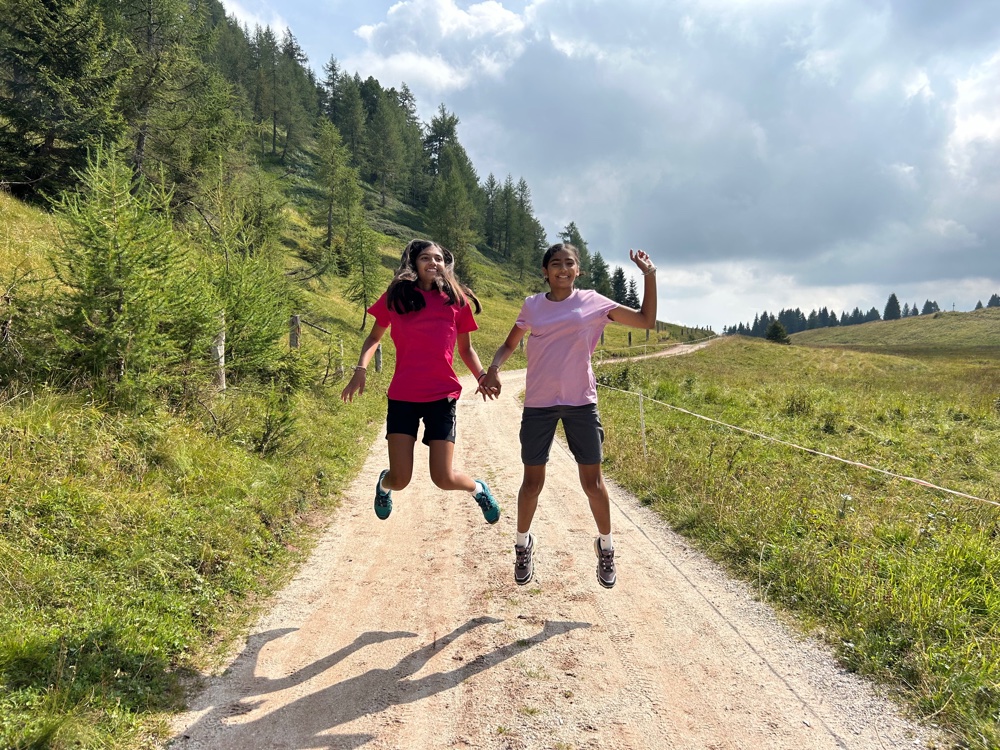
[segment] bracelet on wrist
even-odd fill
[[[642,276],[647,276],[653,274],[655,274],[656,270],[657,270],[655,266],[651,266],[651,267],[642,273]]]
[[[491,364],[488,369],[493,369],[497,370],[498,373],[500,368],[498,365],[492,364]]]
[[[366,372],[367,368],[363,366],[354,366],[353,369],[355,372],[359,370]]]
[[[477,378],[477,382],[482,382],[482,379],[486,377],[488,373],[488,371],[483,371]]]

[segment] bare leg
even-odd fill
[[[410,482],[412,477],[413,463],[413,454],[416,438],[406,434],[392,433],[387,436],[389,464],[389,472],[382,481],[383,487],[388,490],[403,490]]]
[[[610,506],[610,498],[602,474],[600,464],[592,464],[588,465],[578,464],[579,474],[582,486],[589,500],[591,510],[595,520],[600,534],[611,534]]]
[[[454,443],[446,440],[430,440],[429,445],[429,465],[431,478],[435,485],[446,490],[462,490],[472,493],[475,489],[475,482],[472,478],[465,474],[454,470],[453,465]]]
[[[537,508],[538,498],[545,482],[546,464],[535,466],[525,465],[522,483],[518,495],[517,532],[526,534],[530,529],[534,514]]]

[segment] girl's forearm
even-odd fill
[[[498,348],[490,364],[490,369],[495,369],[499,370],[509,357],[513,354],[514,350],[505,343]]]
[[[644,327],[648,329],[655,327],[657,310],[657,289],[655,271],[655,267],[651,273],[644,274],[644,286],[643,297],[640,309],[640,313],[643,317],[645,323]]]

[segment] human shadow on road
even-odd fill
[[[282,679],[255,678],[247,689],[223,706],[216,706],[170,744],[179,750],[189,746],[231,748],[271,747],[351,750],[368,743],[375,736],[366,734],[338,735],[328,734],[329,730],[367,715],[379,713],[393,706],[408,704],[456,687],[464,681],[558,635],[590,626],[588,622],[546,621],[541,631],[533,637],[514,641],[472,659],[453,670],[431,674],[416,680],[411,679],[443,645],[483,625],[501,623],[500,618],[478,617],[467,621],[448,634],[406,655],[393,668],[373,669],[306,695],[250,721],[228,724],[226,718],[248,714],[263,704],[265,700],[249,701],[245,699],[292,687],[319,674],[363,646],[402,637],[415,637],[412,632],[366,632],[344,648]]]

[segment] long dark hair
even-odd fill
[[[402,252],[400,264],[387,290],[387,306],[400,314],[418,311],[425,306],[425,300],[417,288],[418,277],[416,266],[416,260],[420,253],[429,248],[435,247],[441,251],[445,261],[444,273],[434,279],[435,287],[449,298],[448,304],[464,307],[471,301],[474,305],[476,314],[482,311],[481,303],[471,290],[459,282],[454,273],[454,255],[440,244],[425,240],[414,239],[409,242]]]

